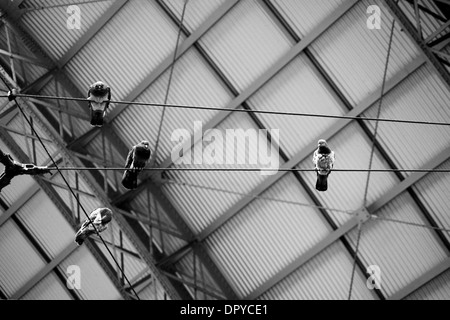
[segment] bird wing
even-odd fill
[[[312,160],[315,165],[317,165],[318,157],[318,150],[317,148],[314,152],[313,156],[313,160]]]
[[[133,161],[134,153],[134,146],[129,152],[127,156],[125,167],[126,168],[130,168],[131,165]]]

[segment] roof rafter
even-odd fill
[[[258,288],[248,295],[248,299],[255,299],[268,290],[277,283],[299,268],[319,253],[328,247],[338,239],[357,227],[359,223],[357,219],[351,219],[318,243],[312,248],[292,263],[269,279]],[[377,214],[375,213],[395,197],[401,193],[406,191],[412,184],[418,181],[426,175],[420,172],[413,172],[410,178],[395,186],[390,190],[386,192],[374,203],[367,207],[367,211],[370,215]],[[450,147],[423,166],[423,168],[435,168],[450,158]]]
[[[174,59],[178,59],[186,52],[211,28],[230,10],[235,6],[238,0],[230,0],[232,1],[227,1],[218,9],[182,43],[180,45],[177,51],[177,55]],[[174,57],[169,56],[162,62],[138,85],[122,100],[127,101],[133,101],[137,98],[163,74],[172,65]],[[78,145],[84,145],[89,143],[90,139],[94,139],[100,133],[101,129],[93,128],[75,142]],[[106,120],[110,123],[122,112],[128,107],[122,104],[115,107],[108,115]]]

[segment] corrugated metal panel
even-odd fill
[[[258,199],[253,201],[207,240],[208,247],[224,269],[239,294],[243,296],[247,295],[268,279],[288,265],[322,239],[330,232],[330,228],[321,216],[319,210],[306,206]],[[308,204],[310,199],[292,174],[289,174],[261,195],[264,197]],[[234,252],[228,256],[225,252]]]
[[[68,222],[64,218],[50,199],[46,195],[44,192],[39,192],[34,196],[23,206],[19,210],[17,215],[27,227],[28,230],[33,234],[35,239],[41,244],[50,257],[54,257],[74,241],[75,232]]]
[[[81,288],[78,292],[85,300],[114,300],[121,299],[121,295],[95,259],[85,246],[82,246],[78,249],[60,264],[62,270],[68,270],[69,265],[77,265],[80,269],[80,284]]]
[[[58,278],[54,273],[51,273],[40,281],[21,298],[21,300],[72,300],[71,296]]]
[[[359,254],[366,265],[378,265],[381,270],[381,290],[385,296],[389,296],[405,286],[436,265],[447,257],[447,251],[440,243],[434,231],[430,229],[397,223],[389,221],[375,220],[364,224],[359,246]],[[375,213],[381,218],[386,218],[415,223],[428,225],[419,208],[415,205],[413,200],[408,193],[403,193]],[[355,228],[348,236],[351,243],[355,246],[357,230]]]
[[[227,1],[225,0],[215,0],[211,1],[195,0],[188,0],[188,3],[186,7],[183,25],[191,32],[195,31],[209,16],[223,4]],[[180,19],[185,1],[173,0],[166,0],[162,2],[167,4],[171,10],[175,13],[179,20]]]
[[[98,1],[90,3],[86,2],[77,5],[80,11],[80,29],[69,29],[68,24],[69,18],[73,16],[73,11],[68,11],[69,4],[64,0],[56,0],[52,1],[47,1],[43,10],[35,10],[25,11],[22,17],[21,24],[25,26],[32,37],[42,44],[52,58],[58,60],[68,51],[105,12],[115,1]]]
[[[241,91],[248,87],[253,81],[271,66],[284,54],[289,50],[292,44],[283,31],[279,26],[265,10],[261,2],[254,0],[248,1],[241,1],[220,21],[206,34],[200,40],[201,43],[223,71],[226,77],[231,80],[234,86]]]
[[[450,173],[442,173],[428,173],[425,177],[415,184],[414,184],[412,189],[416,191],[419,198],[424,205],[437,222],[439,226],[450,230],[450,203],[448,197],[450,193]],[[448,160],[436,169],[443,169],[450,170],[450,160]],[[450,234],[447,232],[442,233],[450,240]]]
[[[1,198],[10,205],[11,205],[18,200],[36,183],[32,177],[24,175],[16,176],[11,182],[11,184],[5,187],[1,191]],[[16,156],[8,149],[2,140],[0,140],[0,149],[5,153],[9,153],[14,160]],[[4,170],[4,165],[0,163],[0,171],[3,172]]]
[[[185,53],[174,65],[173,73],[167,103],[172,104],[215,107],[225,107],[232,97],[228,91],[198,52],[193,49]],[[113,123],[117,127],[117,132],[124,142],[132,146],[144,139],[148,140],[155,150],[163,108],[158,106],[130,106],[123,112],[119,116]],[[161,162],[170,156],[172,150],[178,142],[171,142],[172,135],[176,129],[189,130],[192,136],[194,130],[194,123],[199,120],[203,126],[218,113],[213,110],[166,108],[161,130],[157,156],[157,161]],[[168,85],[170,70],[168,70],[136,100],[154,103],[164,103]]]
[[[405,298],[405,300],[450,300],[450,270],[446,271],[420,288],[410,295]]]
[[[336,171],[331,173],[328,179],[328,190],[325,192],[319,192],[315,190],[316,176],[315,172],[304,172],[303,176],[321,203],[327,207],[343,210],[356,210],[363,206],[365,189],[368,176],[368,172],[342,171],[340,172]],[[366,170],[369,166],[372,143],[369,139],[363,132],[359,125],[354,122],[347,126],[341,131],[330,139],[328,141],[330,148],[334,150],[336,159],[335,166],[336,169],[359,169]],[[399,182],[394,173],[386,172],[371,172],[367,197],[367,205],[369,205]],[[372,169],[385,169],[389,168],[386,162],[379,153],[375,150],[372,162]],[[350,215],[339,212],[334,213],[330,211],[330,214],[338,224],[342,224],[350,219]],[[312,159],[312,153],[304,161],[300,163],[299,167],[305,169],[309,169],[313,168]]]
[[[178,34],[178,28],[154,1],[148,1],[132,0],[127,3],[114,17],[107,25],[103,27],[89,43],[84,46],[76,56],[67,64],[67,72],[83,93],[88,86],[96,81],[102,80],[112,87],[112,99],[121,100],[129,93],[166,58],[173,54]],[[102,59],[91,59],[100,55]],[[183,35],[179,43],[184,41]],[[110,105],[112,110],[115,105]]]
[[[380,117],[394,119],[402,119],[424,121],[450,122],[450,109],[447,104],[450,99],[450,92],[437,74],[426,65],[420,69],[387,95],[383,101]],[[391,157],[400,168],[420,168],[434,156],[450,145],[448,137],[450,133],[449,127],[443,126],[422,125],[402,123],[379,123],[377,138],[386,148]],[[378,105],[373,105],[364,116],[376,117]],[[375,121],[368,125],[375,127]]]
[[[291,27],[293,27],[297,34],[302,38],[308,34],[340,6],[346,2],[346,0],[325,1],[305,0],[272,0],[276,8],[289,23]]]
[[[249,100],[250,104],[254,105],[254,109],[271,111],[296,112],[318,114],[327,114],[340,115],[344,114],[344,108],[342,105],[332,93],[304,54],[301,54],[282,70],[262,88],[253,95]],[[294,155],[313,140],[317,139],[318,135],[324,131],[333,124],[337,122],[337,119],[325,118],[319,118],[266,114],[258,114],[258,118],[262,119],[266,128],[280,129],[280,136],[281,146],[284,152],[289,156]]]
[[[353,260],[345,249],[341,242],[338,242],[333,244],[277,284],[258,298],[261,300],[347,300],[349,294],[353,265]],[[357,268],[354,275],[351,300],[373,300],[378,298],[372,290],[369,290],[366,285],[366,280],[362,272]]]
[[[163,189],[168,198],[181,214],[194,232],[198,232],[212,223],[243,196],[234,194],[227,194],[213,190],[208,190],[177,184],[166,184]],[[250,142],[244,145],[238,140],[231,139],[226,137],[226,131],[233,133],[236,128],[249,133],[258,129],[252,120],[248,115],[234,113],[217,127],[223,139],[223,148],[216,147],[218,154],[223,151],[220,163],[210,165],[208,161],[199,165],[193,164],[192,167],[201,167],[224,168],[236,167],[250,168],[269,167],[269,165],[259,165],[264,158],[270,159],[274,166],[283,162],[278,159],[278,154],[273,147],[270,153],[270,158],[263,154],[263,148],[259,148],[259,143]],[[245,172],[239,171],[167,171],[167,177],[177,182],[235,191],[242,193],[251,192],[255,186],[265,180],[268,176],[256,171]],[[238,164],[236,149],[241,146],[245,147],[246,155],[245,164]],[[232,156],[234,151],[234,163],[226,164],[226,158]],[[256,156],[258,164],[251,164],[249,155]],[[212,141],[210,133],[205,136],[204,141]],[[191,165],[181,164],[177,167],[190,167]],[[212,150],[201,149],[206,150],[203,155]],[[194,153],[199,150],[194,146]],[[265,137],[261,142],[266,143]]]
[[[386,59],[392,21],[389,9],[384,6],[382,0],[371,1],[365,0],[359,2],[347,13],[310,46],[313,53],[328,74],[352,105],[356,105],[369,94],[381,87]],[[406,34],[400,31],[400,27],[397,22],[392,45],[387,79],[391,78],[406,65],[419,55],[419,51]],[[365,26],[369,15],[365,12],[370,5],[378,5],[382,11],[381,29],[370,29]]]
[[[43,260],[17,227],[15,223],[10,220],[3,224],[0,228],[0,285],[5,293],[10,296],[20,288],[46,265]]]

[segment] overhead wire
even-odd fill
[[[199,185],[171,178],[168,178],[166,183],[173,184],[206,190],[236,195],[250,197],[254,199],[270,201],[300,206],[309,207],[344,213],[348,215],[352,214],[355,210],[346,210],[321,206],[310,204],[289,200],[275,198],[273,197],[263,196],[256,194],[250,193],[246,193],[230,190],[219,188]]]
[[[450,126],[450,122],[429,121],[419,120],[412,120],[388,118],[379,118],[358,116],[338,115],[333,115],[313,113],[289,112],[272,110],[250,109],[235,109],[219,107],[178,104],[168,104],[148,102],[128,101],[110,100],[110,103],[115,104],[136,105],[143,106],[186,109],[197,109],[215,111],[246,113],[267,114],[285,116],[311,117],[324,118],[331,118],[349,120],[378,121],[383,122],[401,123],[410,124],[427,125],[446,126]],[[86,102],[87,98],[65,97],[60,96],[38,95],[17,93],[17,97],[39,99],[60,100],[77,101]]]
[[[26,114],[20,105],[15,97],[13,97],[15,104],[23,116],[26,120],[31,129],[33,133],[39,141],[54,166],[52,169],[56,169],[60,175],[80,207],[89,221],[89,224],[92,224],[93,227],[98,236],[102,241],[106,249],[109,253],[113,260],[121,271],[124,278],[128,283],[131,289],[139,301],[140,299],[138,295],[129,281],[124,272],[109,249],[106,243],[100,234],[100,233],[86,211],[78,198],[72,188],[59,168],[56,162],[52,156],[43,142],[40,136],[26,115]],[[0,77],[11,93],[11,89],[12,90],[10,86],[2,76]]]
[[[167,89],[163,104],[131,101],[117,101],[111,100],[110,103],[133,105],[163,107],[161,118],[158,131],[155,152],[155,157],[157,151],[162,124],[164,117],[166,108],[199,109],[217,111],[236,112],[257,113],[279,115],[331,118],[353,120],[376,121],[372,144],[368,169],[333,169],[334,172],[368,172],[364,194],[364,208],[367,202],[368,187],[370,179],[371,172],[450,172],[450,169],[372,169],[372,164],[374,152],[374,148],[379,122],[405,123],[414,124],[446,126],[450,126],[449,122],[423,121],[396,119],[379,118],[381,106],[383,101],[385,83],[392,41],[394,30],[395,20],[393,21],[389,43],[388,51],[378,109],[376,118],[357,116],[350,116],[332,115],[278,111],[247,109],[235,109],[175,104],[168,104],[167,101],[172,79],[173,69],[177,54],[178,43],[181,33],[181,29],[188,0],[186,0],[183,9],[174,57],[171,67]],[[354,211],[336,209],[302,203],[294,201],[289,201],[252,194],[247,194],[234,191],[217,188],[195,185],[190,183],[171,180],[167,182],[198,188],[208,189],[214,191],[253,197],[257,199],[281,202],[286,203],[303,206],[307,206],[345,213],[351,213]],[[177,167],[163,168],[152,167],[154,168],[145,168],[142,170],[161,171],[306,171],[315,171],[315,169],[287,168],[200,168]],[[46,149],[46,151],[56,167],[48,167],[57,170],[62,175],[60,171],[65,170],[126,170],[126,168],[116,167],[109,168],[83,167],[58,167]],[[66,97],[22,94],[19,93],[15,96],[24,98],[47,99],[86,101],[88,99]],[[372,214],[369,218],[406,224],[421,227],[427,227],[450,232],[450,229],[435,227],[393,219],[380,217]],[[361,225],[358,225],[358,230],[350,288],[349,293],[349,300],[351,297],[355,267],[362,230]],[[45,149],[45,146],[30,123],[29,123],[33,131]],[[14,99],[25,119],[29,122],[23,111],[16,100]],[[102,241],[106,245],[96,228],[97,234]],[[80,205],[86,215],[90,221],[90,219],[83,207]],[[79,202],[78,197],[74,198]],[[70,190],[72,188],[67,184]]]
[[[213,171],[221,172],[219,171],[242,172],[262,172],[266,171],[271,172],[315,172],[315,169],[299,168],[267,168],[263,167],[259,168],[245,167],[240,168],[238,167],[231,167],[229,168],[223,167],[155,167],[149,167],[141,169],[144,171]],[[437,172],[443,173],[450,172],[450,169],[374,169],[353,169],[350,168],[346,169],[333,169],[333,172],[405,172],[438,173]],[[110,170],[114,171],[127,170],[130,168],[120,167],[59,167],[58,170],[68,170],[91,171],[99,171]],[[48,169],[52,170],[57,168],[52,167],[48,167]]]
[[[348,216],[353,214],[358,210],[350,210],[340,209],[324,206],[317,205],[290,200],[281,199],[273,197],[266,196],[262,196],[258,194],[241,192],[220,188],[208,186],[200,185],[184,181],[178,179],[168,178],[163,182],[163,185],[167,183],[177,185],[190,187],[205,190],[242,196],[246,197],[250,197],[256,200],[270,201],[275,202],[282,203],[299,206],[308,207],[346,214]],[[369,219],[376,220],[381,220],[395,222],[397,223],[421,227],[450,232],[450,228],[442,227],[437,227],[433,226],[394,219],[381,217],[375,214],[371,214]]]

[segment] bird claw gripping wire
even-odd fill
[[[16,99],[17,95],[17,89],[13,89],[9,91],[7,95],[9,101],[12,101]]]
[[[31,175],[35,175],[48,173],[52,174],[51,173],[50,169],[46,166],[37,166],[33,164],[21,164],[21,168],[18,174],[24,175],[23,174]]]
[[[13,178],[19,175],[36,175],[48,173],[52,174],[51,173],[49,168],[44,166],[37,166],[33,164],[24,164],[17,162],[7,153],[5,153],[0,149],[0,161],[5,167],[3,172],[0,176],[0,190],[10,184]]]

